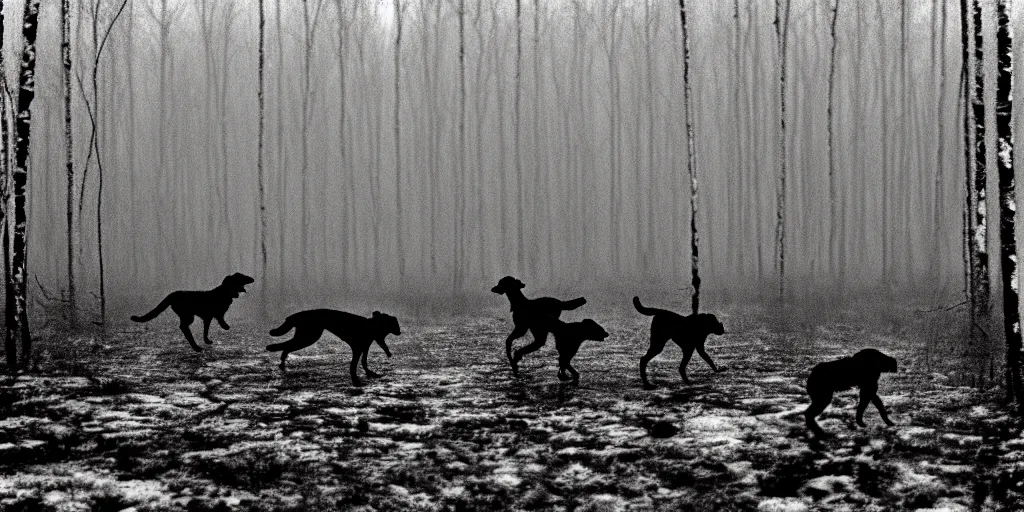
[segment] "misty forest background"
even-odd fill
[[[370,1],[74,0],[67,3],[70,75],[64,75],[61,2],[44,2],[38,16],[27,194],[28,307],[33,319],[65,315],[72,297],[81,324],[119,322],[168,290],[210,288],[235,270],[256,276],[257,303],[270,312],[371,294],[465,306],[508,273],[523,279],[532,291],[662,288],[689,299],[692,263],[698,265],[705,301],[714,305],[775,302],[839,308],[858,301],[952,306],[977,287],[977,252],[988,252],[993,322],[1001,321],[998,215],[990,212],[988,236],[977,237],[967,198],[987,197],[987,211],[998,212],[997,147],[997,1],[688,0],[684,20],[676,0],[404,0]],[[4,1],[3,69],[14,104],[23,49],[23,2]],[[986,195],[968,190],[979,168],[990,168]],[[72,147],[68,158],[64,95],[69,89]],[[994,337],[1002,330],[985,317],[975,325]],[[979,113],[988,130],[978,133],[966,115]],[[697,234],[698,260],[691,251],[691,219]]]

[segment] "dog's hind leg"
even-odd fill
[[[361,363],[364,370],[366,374],[369,378],[377,378],[381,375],[373,371],[368,368],[367,359],[369,349],[370,345],[368,343],[366,347],[362,352],[361,357]]]
[[[202,348],[196,343],[190,330],[190,327],[194,318],[191,314],[186,316],[181,316],[179,326],[186,339],[195,352],[201,352]]]
[[[321,329],[312,330],[312,331],[300,328],[297,328],[292,339],[282,343],[272,345],[267,347],[281,348],[282,352],[280,360],[279,366],[283,371],[288,355],[291,353],[302,349],[308,347],[318,341],[322,334],[323,330]]]
[[[223,317],[224,316],[217,316],[216,319],[221,328],[225,330],[230,330],[230,327],[226,322]]]
[[[654,359],[664,348],[667,339],[660,339],[656,338],[652,335],[650,346],[645,354],[640,358],[640,374],[643,384],[646,389],[653,389],[655,386],[648,381],[647,372],[647,367],[650,361]]]
[[[827,436],[817,423],[815,418],[825,410],[830,405],[832,397],[832,392],[819,394],[811,394],[812,402],[804,412],[806,426],[816,437],[821,438]]]

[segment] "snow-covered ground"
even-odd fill
[[[511,326],[504,312],[479,317],[420,323],[403,321],[403,337],[388,339],[395,357],[388,360],[374,347],[369,364],[385,375],[357,389],[348,382],[348,346],[331,337],[291,357],[288,372],[279,372],[261,329],[240,323],[229,332],[214,330],[215,344],[200,356],[192,353],[168,317],[111,336],[103,346],[84,339],[42,340],[39,347],[52,353],[37,373],[0,382],[0,502],[9,510],[425,510],[553,509],[558,510],[991,510],[1024,508],[1024,438],[993,395],[955,386],[941,368],[924,369],[912,344],[898,337],[840,325],[775,332],[755,325],[709,341],[709,354],[727,370],[714,375],[697,357],[688,367],[693,386],[682,385],[677,374],[680,351],[672,345],[649,368],[658,389],[647,392],[640,387],[637,363],[646,346],[648,319],[634,315],[595,315],[612,335],[604,342],[585,342],[573,364],[582,373],[579,386],[561,384],[556,377],[554,342],[524,360],[521,378],[512,378],[503,354],[503,341]],[[852,429],[856,393],[841,393],[819,421],[832,438],[811,443],[800,413],[807,403],[803,384],[812,365],[872,345],[899,358],[900,373],[883,375],[880,392],[898,427],[886,428],[872,407],[866,415],[867,429]]]

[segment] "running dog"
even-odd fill
[[[393,316],[376,311],[368,318],[345,312],[327,309],[317,309],[295,313],[286,318],[283,324],[269,332],[273,336],[282,336],[294,328],[295,332],[294,336],[286,342],[271,344],[265,348],[269,351],[282,351],[279,367],[283,370],[289,354],[310,346],[319,340],[325,330],[349,344],[352,350],[352,357],[350,367],[350,376],[354,386],[362,386],[356,372],[360,359],[367,376],[372,378],[380,376],[367,367],[367,354],[372,343],[376,342],[384,351],[388,358],[392,355],[385,341],[387,334],[402,335],[398,320]]]
[[[229,325],[225,323],[224,317],[233,300],[246,292],[245,286],[254,282],[253,278],[240,273],[235,273],[224,278],[221,284],[212,290],[202,291],[176,291],[169,294],[156,308],[142,316],[130,316],[134,322],[147,322],[155,318],[169,307],[179,316],[180,321],[179,325],[182,332],[194,351],[199,352],[203,349],[196,343],[190,330],[194,317],[198,317],[203,320],[204,326],[203,338],[206,344],[213,344],[208,335],[211,320],[216,319],[219,325],[226,330],[230,329]]]
[[[684,355],[678,370],[685,384],[691,384],[686,373],[686,368],[695,350],[716,373],[720,371],[705,350],[706,337],[711,334],[723,335],[725,326],[712,314],[700,314],[685,316],[667,310],[644,307],[638,297],[633,297],[633,304],[636,310],[643,315],[652,316],[650,345],[645,355],[640,359],[640,375],[645,388],[650,389],[654,387],[648,380],[646,371],[648,363],[663,350],[670,338],[683,350]]]
[[[859,388],[860,395],[856,413],[856,424],[864,428],[863,415],[869,402],[874,404],[886,425],[894,426],[888,415],[883,403],[877,393],[878,383],[881,373],[892,373],[897,371],[897,360],[875,349],[864,349],[851,356],[817,364],[812,370],[807,382],[807,390],[812,402],[804,414],[807,427],[818,437],[825,437],[825,433],[814,419],[830,405],[834,392],[846,390],[855,387]]]
[[[543,325],[543,320],[549,317],[557,319],[562,311],[573,310],[582,306],[586,303],[586,299],[582,297],[566,301],[550,297],[542,297],[528,300],[521,291],[526,285],[512,276],[505,276],[499,280],[498,284],[491,289],[493,293],[506,295],[510,303],[514,327],[513,332],[509,334],[506,340],[506,355],[510,363],[514,375],[518,375],[518,364],[522,357],[541,348],[546,342],[548,331]],[[534,342],[519,349],[513,354],[512,347],[515,340],[525,335],[529,331],[534,335]]]

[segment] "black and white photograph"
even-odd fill
[[[3,279],[0,357],[0,510],[8,512],[391,511],[758,511],[1024,511],[1024,342],[1022,338],[1014,134],[1020,132],[1014,64],[1021,52],[1022,1],[988,0],[0,0],[0,249]]]

